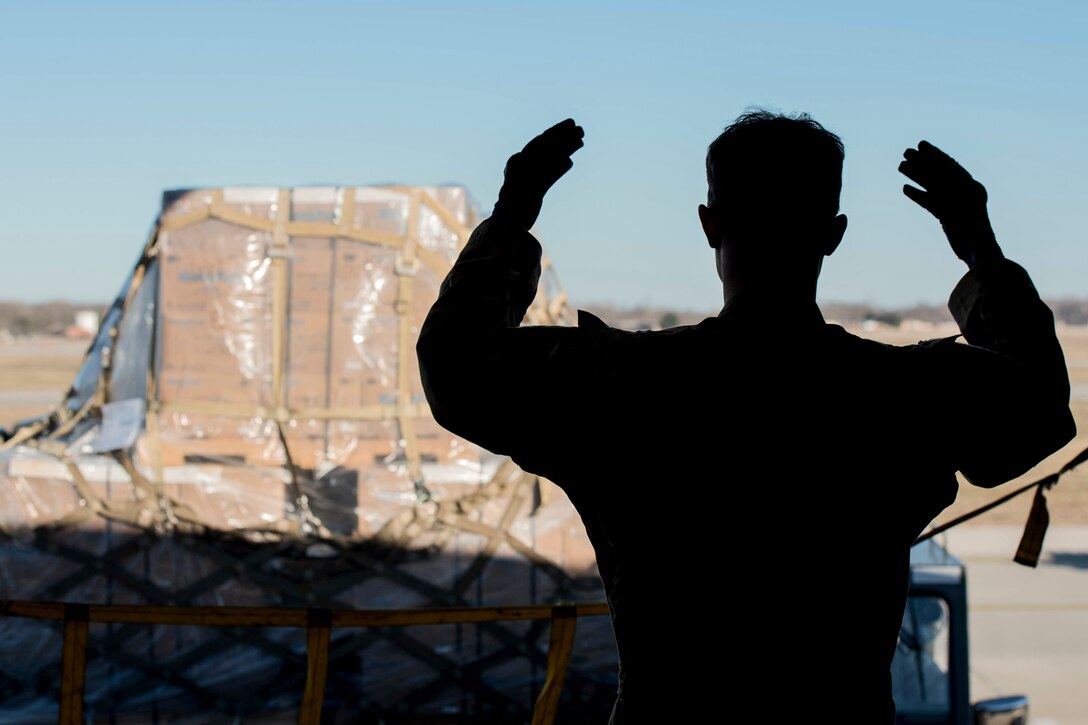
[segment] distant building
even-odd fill
[[[86,329],[78,324],[74,324],[64,328],[61,334],[64,338],[76,340],[83,339],[89,339],[93,338],[95,333]]]
[[[74,326],[86,331],[91,336],[97,333],[100,319],[100,315],[98,311],[90,309],[79,310],[75,314],[75,324]]]
[[[59,331],[60,335],[67,339],[71,339],[76,340],[93,338],[98,331],[100,315],[97,311],[85,309],[76,311],[75,316],[75,323],[66,327]]]

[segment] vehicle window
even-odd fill
[[[908,600],[892,665],[893,693],[899,713],[928,714],[949,711],[949,607],[941,598],[910,596]]]

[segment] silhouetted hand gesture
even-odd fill
[[[583,146],[584,130],[571,119],[567,119],[545,131],[530,141],[522,151],[511,156],[505,168],[504,181],[493,213],[528,229],[534,224],[541,208],[544,196],[554,183],[573,166],[571,155]]]
[[[1003,256],[995,238],[987,213],[987,193],[983,185],[971,177],[969,173],[952,158],[933,145],[923,140],[918,145],[918,149],[908,148],[904,153],[904,160],[898,167],[899,171],[926,190],[907,185],[903,187],[904,194],[935,216],[940,222],[954,253],[971,267],[985,259]]]

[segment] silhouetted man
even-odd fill
[[[421,332],[417,349],[430,406],[441,425],[559,484],[578,508],[591,538],[608,597],[620,658],[620,687],[612,722],[821,722],[890,723],[894,717],[889,674],[907,594],[909,546],[926,525],[955,499],[957,469],[977,486],[992,487],[1026,471],[1073,437],[1068,378],[1051,315],[1022,268],[1004,258],[988,222],[985,189],[953,160],[925,141],[906,151],[899,170],[920,187],[904,186],[904,193],[940,220],[953,250],[970,268],[948,303],[969,345],[948,338],[899,348],[859,338],[824,322],[814,298],[823,258],[834,252],[847,227],[838,211],[843,153],[840,139],[809,118],[757,112],[743,115],[712,143],[707,153],[708,201],[698,212],[724,287],[722,313],[697,325],[652,332],[622,332],[583,312],[577,328],[519,327],[539,280],[541,248],[529,233],[548,188],[569,169],[584,134],[570,119],[547,130],[510,159],[494,214],[476,230],[448,276]]]

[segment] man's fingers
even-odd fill
[[[571,155],[584,146],[583,136],[581,135],[565,137],[559,147],[566,155]]]
[[[929,188],[935,184],[948,179],[949,174],[961,169],[952,159],[935,147],[925,141],[921,141],[916,148],[908,148],[903,152],[904,161],[899,164],[899,171],[921,186]]]
[[[580,140],[584,137],[584,129],[580,126],[572,119],[567,119],[554,127],[557,128],[566,136]]]
[[[556,130],[569,129],[578,128],[575,122],[572,118],[568,118],[563,120],[549,128],[547,132],[555,131]]]
[[[576,124],[573,119],[568,118],[543,132],[526,146],[526,151],[535,152],[572,154],[584,145],[584,129]]]
[[[577,138],[579,139],[584,136],[584,130],[571,119],[567,119],[554,125],[543,132],[536,138],[539,140],[544,140]]]
[[[960,165],[949,155],[927,141],[923,140],[918,143],[918,154],[931,160],[935,163],[959,167]]]
[[[961,182],[971,178],[969,172],[952,157],[937,147],[924,140],[919,142],[918,149],[918,160],[934,170],[934,172],[955,180]]]
[[[568,118],[548,129],[545,133],[549,134],[553,133],[557,135],[561,134],[564,135],[576,136],[581,139],[584,135],[584,131],[573,119]]]
[[[915,155],[909,155],[907,159],[900,163],[898,167],[899,172],[903,174],[912,181],[923,187],[930,188],[940,175],[935,173],[933,169],[924,163],[919,161]]]
[[[935,213],[931,206],[929,195],[924,191],[915,187],[905,184],[903,187],[903,193],[914,202],[931,213]]]
[[[904,159],[897,169],[914,182],[930,191],[940,188],[948,188],[952,185],[960,185],[971,180],[970,175],[952,158],[927,142],[921,141],[918,149],[909,148],[904,151]]]
[[[557,151],[567,155],[571,155],[584,146],[584,132],[582,128],[575,125],[569,126],[564,125],[556,135],[554,139],[554,145]]]

